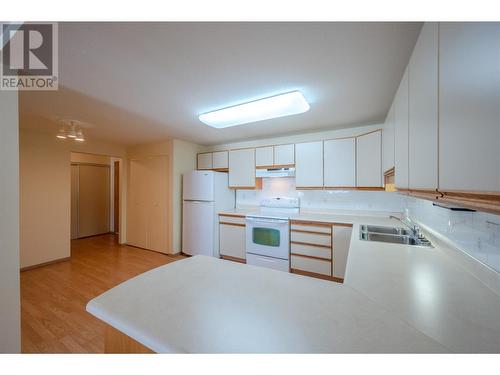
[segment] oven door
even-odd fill
[[[260,255],[282,259],[289,260],[289,220],[268,218],[246,217],[246,252],[251,254]]]

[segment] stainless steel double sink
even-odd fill
[[[377,226],[373,225],[360,225],[360,240],[400,244],[429,247],[432,246],[429,240],[428,240],[423,236],[418,237],[410,230],[400,227]]]

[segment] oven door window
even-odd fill
[[[277,229],[268,228],[254,227],[252,233],[252,242],[259,245],[275,247],[280,247],[280,231]]]

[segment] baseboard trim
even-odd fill
[[[69,257],[61,258],[46,262],[34,265],[21,268],[20,271],[22,272],[38,268],[49,265],[53,264],[67,261],[71,260],[71,256]]]

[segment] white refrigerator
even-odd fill
[[[199,254],[219,257],[219,241],[218,212],[227,209],[231,209],[235,207],[235,191],[228,188],[228,173],[209,171],[191,171],[183,174],[183,214],[182,237],[182,252],[189,255],[199,255]]]

